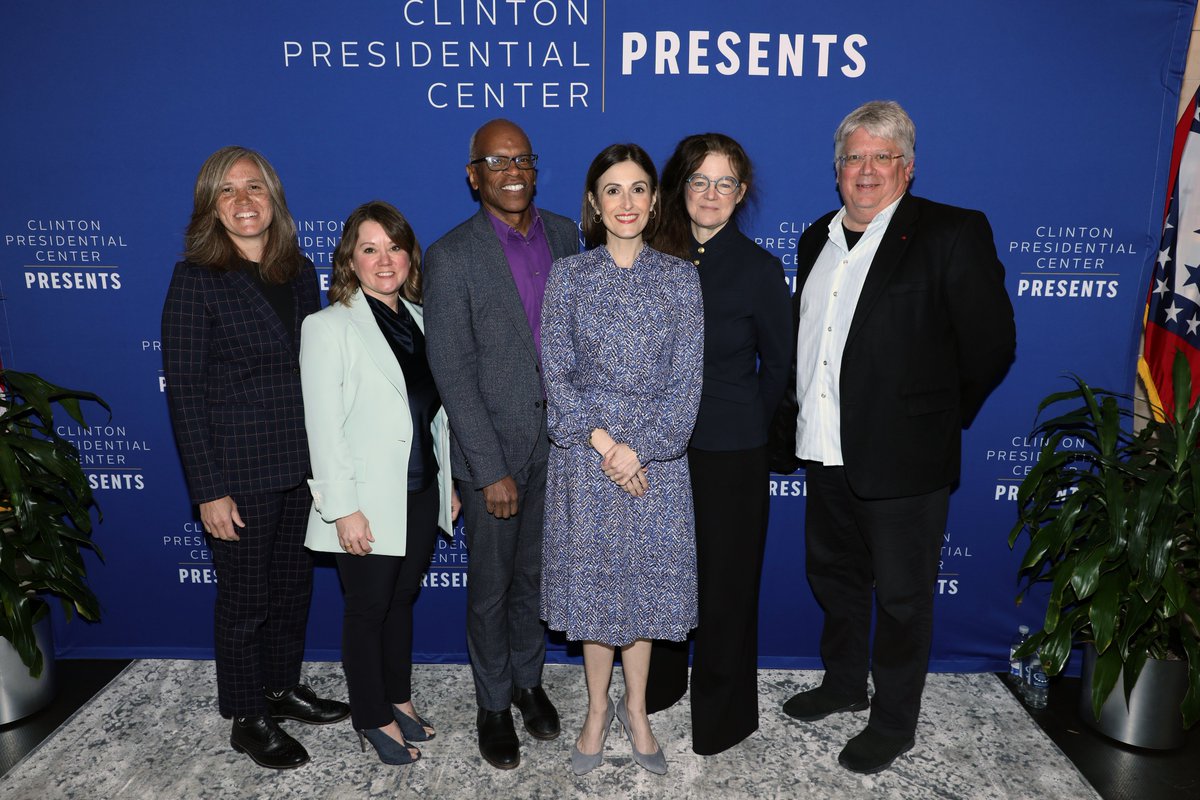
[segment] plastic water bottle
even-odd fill
[[[1025,680],[1025,660],[1016,656],[1017,649],[1029,638],[1029,627],[1025,625],[1019,625],[1017,634],[1013,639],[1010,645],[1009,668],[1009,683],[1018,688]]]
[[[1028,707],[1032,709],[1046,709],[1048,700],[1048,679],[1039,662],[1036,670],[1031,673],[1031,680],[1027,690],[1025,701]]]
[[[1043,680],[1045,679],[1045,674],[1041,663],[1039,654],[1035,652],[1026,659],[1024,680],[1020,688],[1020,693],[1023,701],[1028,705],[1032,707],[1037,707],[1032,705],[1034,691],[1035,675],[1041,675]],[[1044,707],[1044,701],[1042,707]]]

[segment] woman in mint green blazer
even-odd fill
[[[328,307],[304,320],[300,358],[306,429],[314,476],[309,482],[313,500],[305,544],[309,549],[334,553],[344,591],[343,658],[353,721],[364,751],[369,740],[384,763],[403,764],[419,759],[420,751],[408,743],[431,739],[435,731],[416,711],[411,698],[412,607],[441,529],[449,535],[459,506],[451,483],[448,423],[426,359],[421,305],[420,247],[404,216],[388,203],[373,201],[357,208],[347,220],[336,252]]]

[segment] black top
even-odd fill
[[[427,360],[424,334],[402,302],[397,311],[393,311],[385,303],[364,293],[380,329],[395,355],[404,375],[408,404],[411,413],[414,433],[408,468],[408,488],[410,492],[423,491],[432,485],[438,474],[438,466],[433,449],[432,422],[441,407],[441,401]]]
[[[865,231],[854,231],[850,229],[843,224],[842,227],[848,249],[852,249],[862,237]]]
[[[289,332],[293,331],[295,324],[295,312],[292,280],[282,284],[272,283],[265,281],[260,272],[258,263],[246,261],[246,269],[253,278],[257,286],[276,313],[284,327]]]
[[[705,339],[703,389],[697,421],[690,444],[697,449],[722,451],[741,450],[762,446],[767,440],[767,426],[786,387],[793,347],[788,288],[780,261],[742,234],[733,220],[702,245],[693,240],[692,259],[698,269],[704,303]]]

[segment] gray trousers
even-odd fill
[[[519,492],[518,514],[504,521],[487,513],[482,491],[460,483],[459,492],[462,501],[468,558],[467,617],[467,641],[479,708],[494,712],[510,708],[514,688],[530,688],[540,684],[545,654],[545,628],[539,617],[546,460],[542,457],[514,476]]]

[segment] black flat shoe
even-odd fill
[[[887,769],[897,757],[913,748],[916,740],[911,736],[892,736],[881,733],[868,726],[865,730],[850,740],[838,756],[839,764],[850,771],[862,774],[874,774]]]
[[[792,718],[803,721],[816,721],[835,713],[865,711],[869,706],[869,702],[865,697],[855,700],[834,696],[819,686],[797,694],[783,704],[783,711]]]
[[[540,740],[552,740],[560,735],[560,723],[557,711],[542,687],[539,685],[528,689],[515,688],[513,692],[513,702],[521,712],[524,726],[531,736]]]
[[[288,719],[310,724],[318,725],[336,723],[349,717],[351,712],[348,704],[338,701],[320,698],[306,684],[299,684],[289,689],[278,692],[266,691],[264,695],[270,716],[276,719]]]
[[[234,750],[247,755],[260,766],[273,769],[289,769],[298,767],[310,761],[308,753],[297,741],[281,729],[271,717],[263,715],[250,717],[236,717],[233,722],[230,743]]]
[[[478,737],[480,754],[491,765],[499,769],[514,769],[520,762],[519,742],[515,730],[511,710],[491,711],[480,709],[477,718]]]

